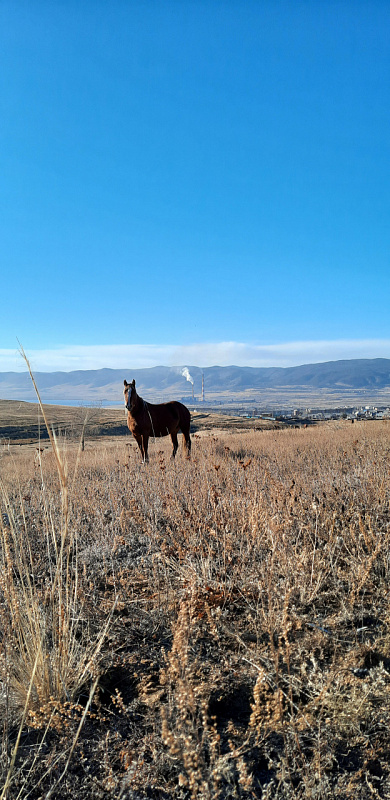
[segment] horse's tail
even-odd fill
[[[183,449],[188,457],[190,456],[191,446],[190,430],[191,422],[191,415],[187,407],[180,403],[180,426],[183,436]]]

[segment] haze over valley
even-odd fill
[[[35,377],[43,402],[66,405],[74,405],[98,403],[103,405],[122,404],[123,378],[129,380],[135,378],[138,392],[153,403],[170,399],[184,399],[191,405],[203,403],[207,405],[255,402],[265,405],[280,406],[294,404],[314,404],[336,406],[346,403],[373,402],[383,404],[390,402],[390,359],[355,359],[314,364],[286,368],[226,367],[208,367],[203,369],[197,366],[179,367],[158,366],[146,369],[119,369],[80,370],[68,372],[36,372]],[[35,402],[36,395],[28,372],[1,372],[0,377],[0,399]]]

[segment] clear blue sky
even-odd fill
[[[222,342],[239,343],[257,349],[259,365],[263,347],[299,343],[330,342],[321,360],[339,355],[390,355],[390,3],[386,0],[117,0],[2,0],[0,7],[0,203],[1,257],[0,318],[0,370],[15,368],[16,336],[42,369],[66,366],[64,352],[85,353],[81,366],[107,365],[117,345],[144,345],[145,365],[175,357],[200,365],[223,360]],[[45,366],[36,353],[57,351],[59,356]],[[350,351],[336,350],[340,341],[352,343]],[[291,361],[317,360],[298,354]],[[95,353],[96,362],[88,361],[87,353]]]

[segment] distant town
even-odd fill
[[[300,408],[264,410],[260,407],[246,408],[242,405],[225,404],[221,401],[209,405],[200,403],[193,411],[214,412],[218,409],[221,414],[233,415],[247,419],[257,419],[304,424],[309,422],[344,419],[352,422],[360,420],[377,420],[390,419],[390,406],[361,405],[353,406],[342,406],[334,408]]]
[[[294,409],[290,411],[283,411],[272,416],[275,420],[288,421],[286,420],[317,421],[344,419],[353,421],[357,420],[390,419],[390,408],[370,406],[364,407],[346,407],[327,409],[310,408],[302,409]],[[271,418],[271,415],[261,414],[260,418]]]

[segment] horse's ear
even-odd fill
[[[129,385],[126,380],[125,378],[124,383],[124,385],[125,387]]]
[[[132,387],[135,388],[135,380],[134,378],[131,384]]]

